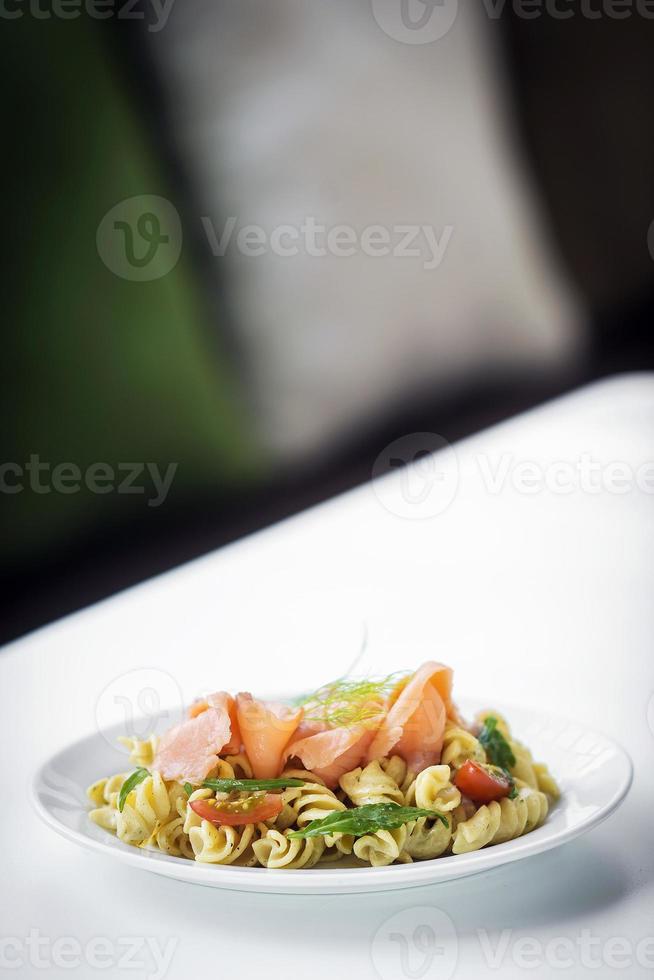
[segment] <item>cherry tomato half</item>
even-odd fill
[[[263,822],[278,816],[283,808],[283,802],[280,794],[267,794],[262,797],[250,797],[237,801],[238,805],[231,803],[221,806],[219,801],[197,799],[190,802],[190,806],[198,816],[218,826],[222,825],[235,826]]]
[[[483,804],[509,796],[513,787],[511,779],[500,771],[492,770],[473,760],[467,760],[458,770],[454,779],[456,787],[464,794],[474,801]]]

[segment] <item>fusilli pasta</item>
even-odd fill
[[[528,786],[523,786],[514,799],[506,798],[483,805],[468,819],[457,824],[452,849],[454,855],[477,850],[489,845],[503,843],[530,832],[541,824],[547,815],[548,809],[547,799],[544,794]]]
[[[424,860],[437,858],[446,851],[452,838],[452,820],[448,818],[446,825],[440,819],[432,820],[426,817],[420,817],[419,819],[407,825],[407,835],[404,845],[404,851],[414,860]]]
[[[505,718],[494,710],[482,711],[469,727],[451,700],[451,669],[429,661],[411,676],[386,678],[383,683],[342,679],[302,701],[304,707],[257,701],[249,694],[214,693],[189,712],[189,718],[160,736],[121,738],[135,771],[96,780],[87,790],[91,820],[126,844],[140,848],[154,848],[172,857],[208,864],[298,870],[344,859],[348,865],[381,867],[462,854],[513,840],[540,827],[561,791],[545,763],[535,762],[529,749],[513,736]],[[283,768],[288,764],[315,768]]]
[[[189,833],[190,843],[195,860],[202,863],[225,864],[231,864],[247,858],[247,852],[255,840],[257,832],[254,826],[250,824],[242,827],[224,826],[217,827],[205,820],[201,820],[199,826],[191,826]]]
[[[407,836],[407,827],[403,826],[393,830],[379,830],[372,834],[368,834],[354,840],[353,851],[355,856],[375,867],[379,867],[388,865],[399,859],[405,848]]]
[[[455,769],[460,767],[466,760],[471,759],[483,763],[487,762],[485,750],[476,737],[466,730],[451,724],[446,724],[441,760],[442,764],[450,766]]]
[[[269,869],[305,869],[313,867],[322,857],[326,846],[324,837],[315,837],[302,840],[296,839],[289,839],[287,835],[288,831],[283,832],[275,829],[270,829],[264,826],[262,836],[252,844],[253,850],[259,864]]]
[[[406,798],[407,805],[414,805],[420,808],[434,810],[444,813],[456,809],[461,803],[461,793],[451,781],[452,775],[449,765],[439,765],[427,768],[418,775],[407,791]]]
[[[378,803],[395,803],[401,805],[404,801],[404,794],[389,772],[384,770],[378,760],[368,764],[364,769],[358,768],[342,776],[339,781],[341,787],[355,807]]]
[[[128,749],[130,763],[135,766],[148,768],[152,765],[158,747],[159,739],[157,735],[151,734],[148,738],[141,740],[134,737],[119,736],[117,740]]]

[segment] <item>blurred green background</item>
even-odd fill
[[[73,462],[83,471],[93,463],[154,462],[164,471],[170,463],[178,464],[167,503],[173,508],[203,492],[220,497],[263,476],[263,458],[249,423],[236,366],[221,347],[186,248],[173,271],[153,281],[137,282],[118,277],[101,261],[95,246],[96,231],[104,214],[118,202],[139,194],[168,196],[170,184],[130,84],[101,25],[86,18],[70,21],[24,17],[4,25],[11,38],[1,62],[10,128],[21,137],[4,141],[1,163],[5,189],[5,264],[4,315],[6,323],[2,368],[4,459],[25,463],[33,453],[46,463]],[[4,573],[17,574],[41,556],[78,547],[80,540],[136,520],[156,520],[145,495],[91,493],[83,484],[79,492],[36,494],[29,489],[2,497]]]

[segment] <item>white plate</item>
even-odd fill
[[[111,746],[107,731],[86,737],[53,756],[37,773],[33,785],[34,802],[39,815],[52,829],[77,844],[139,868],[187,882],[242,891],[296,894],[315,894],[367,892],[420,886],[467,876],[552,849],[593,828],[611,814],[625,798],[632,780],[632,764],[626,752],[608,737],[578,725],[544,713],[498,705],[497,709],[507,716],[517,737],[528,745],[536,759],[546,762],[562,787],[562,800],[552,808],[545,825],[520,839],[468,854],[382,868],[346,868],[331,866],[304,871],[290,871],[206,865],[126,845],[88,820],[89,806],[84,789],[100,777],[131,768],[123,752]],[[471,714],[481,706],[463,702],[464,712]],[[115,736],[123,733],[122,726],[115,726]]]

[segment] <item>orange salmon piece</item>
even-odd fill
[[[250,693],[239,693],[236,698],[237,719],[242,742],[256,778],[261,779],[275,778],[281,773],[283,752],[300,723],[303,716],[303,709],[290,707],[280,703],[255,700]]]
[[[417,773],[440,760],[446,721],[449,712],[454,718],[456,711],[451,701],[452,673],[450,668],[435,662],[427,662],[418,669],[408,681],[403,681],[399,694],[391,701],[391,705],[367,751],[367,761],[373,761],[395,754],[404,758],[410,769]]]

